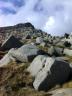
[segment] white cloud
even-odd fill
[[[53,17],[49,17],[47,21],[49,22],[45,22],[47,23],[43,26],[45,26],[44,29],[44,30],[48,30],[53,27],[51,26],[54,26],[55,22]]]
[[[29,22],[30,22],[35,25],[36,28],[40,28],[47,32],[55,35],[64,34],[66,32],[71,32],[72,30],[72,0],[26,0],[26,4],[19,9],[18,9],[16,14],[10,14],[6,15],[2,14],[1,13],[0,11],[0,26],[14,25],[15,24],[23,22],[23,23],[28,21]],[[35,5],[38,3],[39,1],[38,8],[39,10],[39,6],[43,8],[44,9],[40,11],[42,12],[34,10]],[[13,6],[14,9],[15,7],[16,6],[11,5],[12,6]],[[8,4],[4,5],[7,6],[7,5]]]

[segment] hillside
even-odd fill
[[[14,26],[6,27],[1,27],[0,30],[0,44],[1,42],[0,51],[0,96],[72,96],[72,39],[71,34],[65,34],[65,35],[61,37],[57,36],[56,37],[46,33],[41,30],[37,29],[30,23],[27,23],[23,24],[18,24]]]
[[[38,35],[43,34],[43,32],[40,30],[35,29],[33,25],[32,24],[28,22],[29,23],[23,23],[25,24],[21,23],[13,26],[4,27],[0,27],[0,42],[4,42],[2,41],[5,40],[7,37],[8,39],[8,36],[12,34],[16,37],[20,39],[24,38],[25,35],[28,34],[32,35],[33,33],[38,34]],[[44,34],[45,34],[46,33],[44,33]]]

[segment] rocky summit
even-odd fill
[[[58,36],[52,36],[49,34],[39,29],[37,29],[30,23],[28,22],[23,24],[23,23],[12,26],[4,27],[0,27],[0,96],[72,96],[72,33],[70,34],[66,34],[60,37]]]

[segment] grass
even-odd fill
[[[51,96],[51,95],[47,93],[49,92],[44,92],[40,91],[40,92],[34,90],[33,85],[32,86],[34,78],[30,75],[30,73],[26,71],[27,67],[31,64],[29,63],[21,63],[13,62],[5,66],[0,68],[0,96]],[[60,86],[62,88],[72,88],[72,80],[69,81]],[[48,52],[48,47],[43,47],[39,45],[36,46],[41,50],[42,50],[46,52]],[[67,57],[67,60],[70,64],[72,61],[72,56],[64,56]],[[1,52],[0,50],[0,56],[4,56],[7,52]],[[27,40],[26,42],[28,42]],[[54,87],[53,89],[55,89]]]
[[[72,63],[72,56],[67,56],[66,54],[65,58],[66,57],[68,62],[71,63]]]
[[[26,71],[26,68],[30,65],[25,63],[21,63],[17,64],[16,62],[12,62],[14,63],[9,64],[6,66],[0,68],[0,96],[50,96],[50,95],[44,92],[39,92],[34,90],[32,85],[33,83],[33,78],[30,74],[30,73]]]
[[[72,88],[72,80],[62,85],[62,88]]]
[[[43,47],[39,45],[36,46],[41,50],[44,50],[42,51],[48,52],[48,47]]]
[[[6,52],[0,51],[0,59],[4,57],[3,56],[8,52],[6,50]]]

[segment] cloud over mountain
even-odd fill
[[[59,0],[61,1],[57,0],[0,0],[0,26],[14,25],[21,22],[30,22],[35,25],[36,28],[39,28],[45,31],[54,35],[59,35],[59,34],[61,35],[65,33],[66,32],[72,32],[72,0]]]

